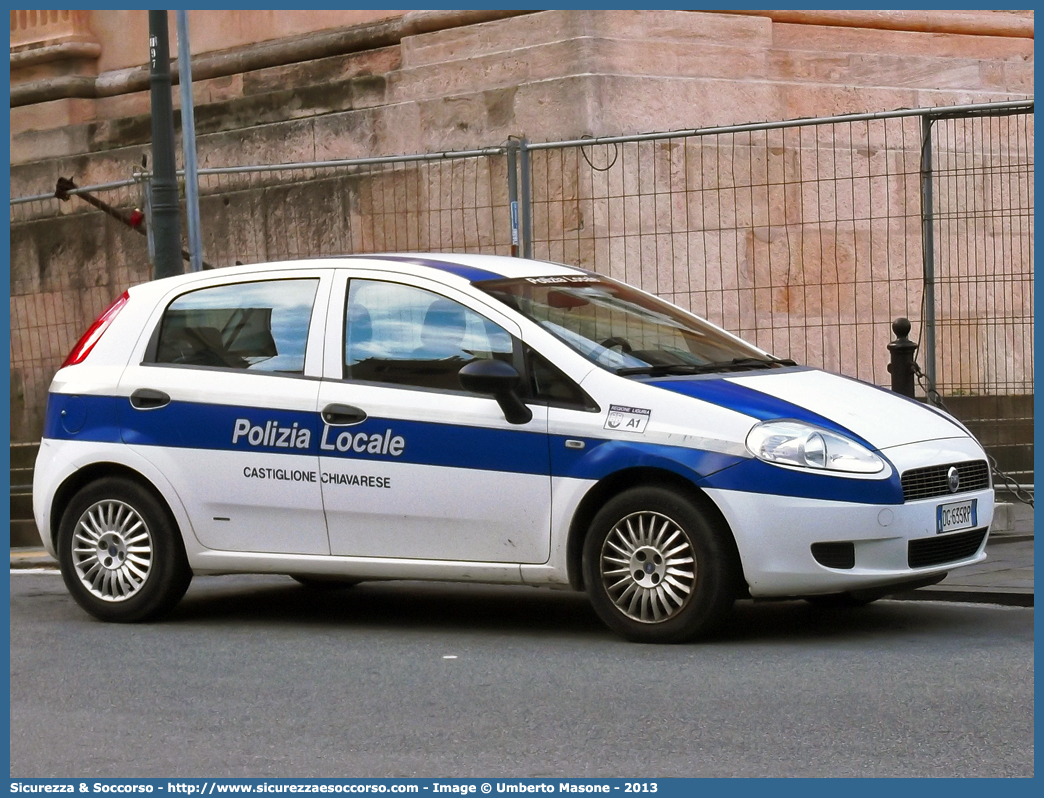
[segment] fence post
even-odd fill
[[[527,140],[523,138],[519,140],[520,155],[521,196],[522,214],[522,245],[523,257],[532,258],[532,221],[530,160]]]
[[[194,118],[194,104],[192,92],[191,60],[187,14],[187,10],[176,10],[176,19],[178,50],[179,85],[181,100],[181,119],[187,218],[190,260],[190,271],[200,271],[202,267],[202,250],[198,188],[197,157]]]
[[[933,185],[932,160],[932,132],[933,118],[926,114],[921,117],[921,159],[920,163],[921,181],[923,273],[924,287],[924,333],[923,337],[925,372],[929,385],[936,386],[936,341],[934,241]]]
[[[918,344],[911,341],[908,337],[911,327],[910,321],[903,316],[892,322],[892,329],[897,339],[886,346],[891,355],[888,370],[891,375],[891,387],[892,391],[914,399],[915,383],[915,372],[914,365]]]
[[[519,213],[517,167],[517,159],[518,143],[509,140],[506,149],[508,186],[509,211],[511,230],[511,257],[518,257],[520,241],[519,228]]]
[[[147,247],[150,264],[155,268],[156,252],[153,223],[152,192],[152,184],[151,175],[146,174],[142,174],[141,181],[143,200],[143,210],[146,220]]]

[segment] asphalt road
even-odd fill
[[[125,627],[94,622],[72,602],[57,574],[11,574],[11,775],[20,777],[385,776],[1033,776],[1033,609],[885,601],[857,611],[819,611],[801,602],[739,604],[728,632],[711,642],[679,646],[643,646],[622,642],[601,626],[581,594],[528,588],[376,583],[318,595],[283,577],[199,577],[170,621]]]

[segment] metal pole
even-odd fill
[[[522,218],[522,229],[523,257],[532,258],[532,222],[530,164],[527,139],[521,139],[519,143],[520,149],[521,192]]]
[[[150,221],[154,235],[156,250],[154,278],[158,279],[183,273],[181,257],[180,215],[174,146],[173,117],[167,12],[149,10],[149,31],[153,177],[152,186],[152,201],[153,217]]]
[[[202,246],[200,224],[196,146],[192,89],[191,62],[187,10],[177,10],[176,15],[178,51],[179,83],[181,102],[182,139],[186,197],[190,270],[194,272],[202,270]]]
[[[933,119],[924,115],[921,122],[922,143],[921,150],[921,186],[924,298],[925,303],[923,346],[925,365],[925,373],[930,389],[936,389],[936,342],[934,239],[933,190],[932,161],[932,131]]]
[[[511,230],[511,257],[518,257],[520,241],[519,228],[519,212],[517,170],[517,143],[509,142],[506,149],[509,205]]]

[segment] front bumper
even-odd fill
[[[967,534],[968,530],[947,535],[936,535],[936,511],[939,504],[957,500],[978,499],[978,522],[975,528],[984,531],[992,521],[994,502],[992,489],[895,505],[859,504],[710,489],[706,493],[715,501],[733,530],[752,597],[779,597],[824,594],[880,587],[936,575],[985,559],[986,534],[972,555],[924,567],[910,567],[910,541],[925,540],[930,545],[953,535]],[[820,564],[812,554],[813,543],[851,541],[855,547],[853,568],[831,568]]]
[[[718,504],[734,534],[752,597],[780,597],[825,594],[878,588],[930,578],[984,560],[988,528],[994,514],[994,491],[990,488],[893,504],[867,503],[804,498],[720,489],[706,489],[707,494]],[[893,447],[883,452],[898,473],[925,466],[985,459],[983,451],[973,439],[965,437]],[[971,499],[977,499],[977,519],[974,529],[937,535],[937,507]],[[855,553],[852,568],[826,567],[812,555],[813,543],[851,542]]]

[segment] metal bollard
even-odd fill
[[[891,389],[895,392],[914,399],[915,381],[915,360],[918,344],[907,338],[912,326],[907,318],[901,317],[892,322],[892,329],[897,339],[887,345],[891,358],[887,369],[891,375]]]

